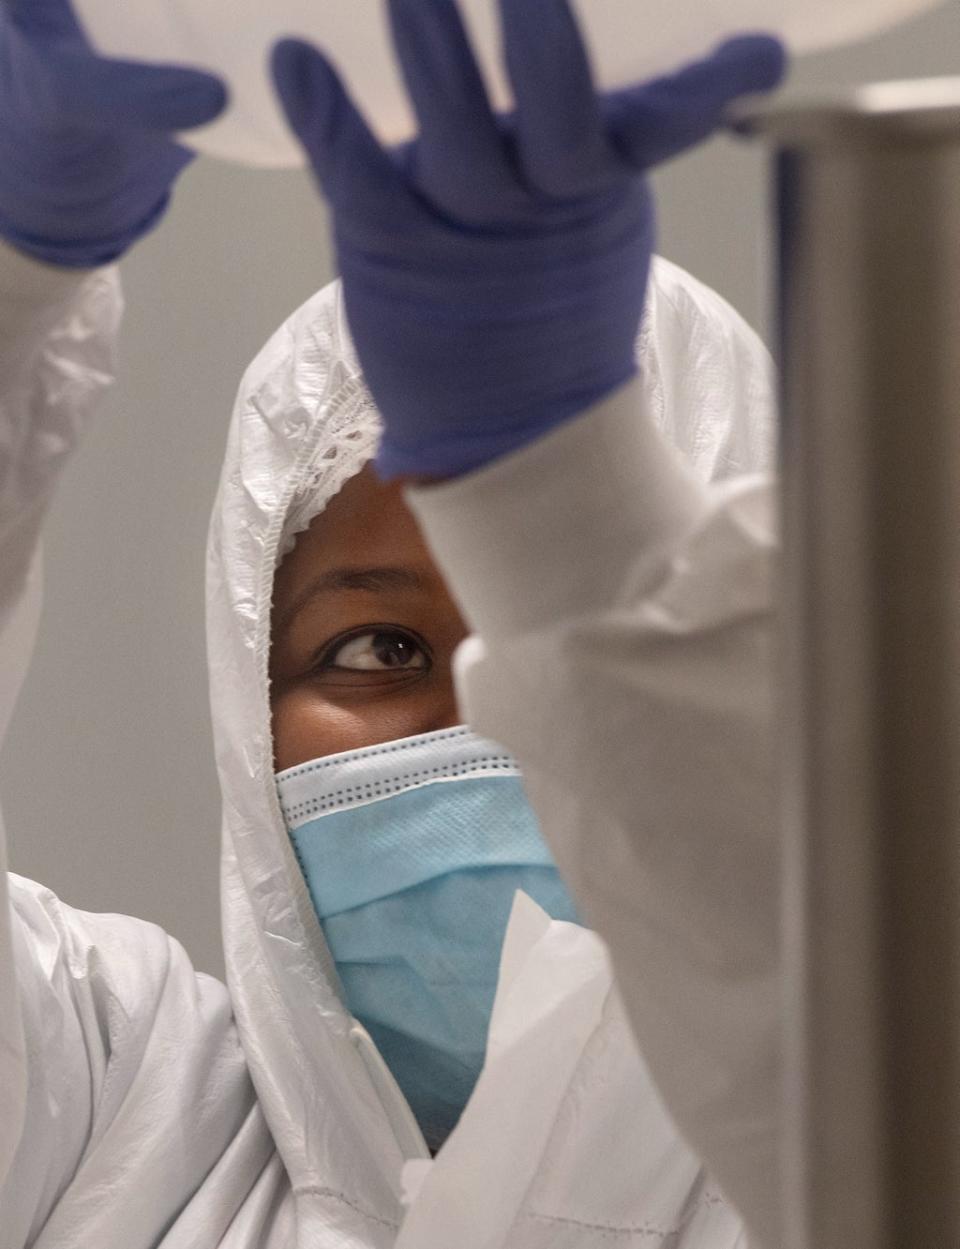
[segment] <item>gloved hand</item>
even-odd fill
[[[27,254],[51,264],[86,268],[115,260],[160,219],[175,179],[192,155],[171,139],[171,133],[212,120],[223,108],[227,94],[218,79],[192,69],[105,59],[92,53],[67,0],[0,0],[0,236]]]
[[[605,96],[596,94],[581,39],[567,0],[500,0],[506,62],[516,101],[515,113],[504,119],[493,115],[454,0],[389,0],[395,46],[419,123],[418,140],[394,153],[384,152],[349,99],[333,69],[311,45],[288,39],[274,49],[273,75],[291,126],[303,144],[330,205],[349,322],[368,385],[382,413],[386,430],[376,464],[383,476],[448,476],[466,472],[523,445],[590,406],[630,378],[653,244],[655,216],[645,171],[705,138],[721,124],[726,105],[744,93],[773,88],[784,73],[782,45],[766,36],[743,37],[723,45],[712,57],[665,78]]]

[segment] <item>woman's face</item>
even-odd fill
[[[452,653],[467,631],[396,484],[383,484],[369,465],[345,485],[297,542],[278,570],[274,587],[270,668],[275,768],[281,770],[318,757],[459,724],[451,671]]]

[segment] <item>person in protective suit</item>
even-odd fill
[[[133,918],[77,913],[34,882],[7,876],[0,931],[0,1238],[2,1246],[401,1246],[659,1245],[703,1249],[777,1243],[776,873],[766,677],[772,530],[762,468],[771,413],[766,355],[724,301],[666,262],[654,262],[644,169],[711,132],[728,100],[779,77],[780,52],[768,39],[742,39],[675,77],[597,102],[566,5],[503,0],[504,32],[518,110],[508,121],[489,114],[452,4],[393,2],[392,17],[422,136],[400,155],[381,153],[319,54],[291,41],[275,52],[277,87],[332,205],[343,283],[318,293],[280,329],[245,375],[234,414],[208,548],[208,628],[217,761],[224,797],[222,881],[228,988],[196,972],[171,936]],[[196,71],[105,61],[91,54],[64,0],[19,1],[0,13],[0,605],[3,712],[9,716],[35,624],[38,533],[57,478],[110,380],[120,301],[114,261],[159,218],[186,155],[169,134],[217,114],[221,87]],[[453,125],[472,170],[451,170]]]

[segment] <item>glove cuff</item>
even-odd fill
[[[482,468],[535,442],[553,430],[579,417],[622,387],[637,374],[636,365],[632,362],[604,386],[569,397],[561,409],[540,412],[528,422],[503,428],[469,433],[454,431],[445,439],[441,431],[435,431],[428,440],[409,443],[395,440],[387,427],[375,458],[375,465],[379,476],[386,481],[400,478],[417,479],[458,477]]]
[[[49,239],[23,230],[0,217],[0,237],[21,253],[48,265],[71,269],[92,269],[113,263],[129,250],[139,239],[156,227],[167,208],[171,195],[167,191],[140,222],[116,235],[102,238],[69,238]]]

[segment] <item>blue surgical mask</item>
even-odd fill
[[[340,976],[349,1010],[369,1031],[416,1115],[429,1146],[436,1150],[455,1125],[473,1089],[482,1066],[504,935],[516,890],[523,890],[554,918],[576,921],[574,906],[558,874],[523,791],[518,767],[500,748],[461,726],[312,761],[278,774],[277,785],[284,816],[317,913]]]

